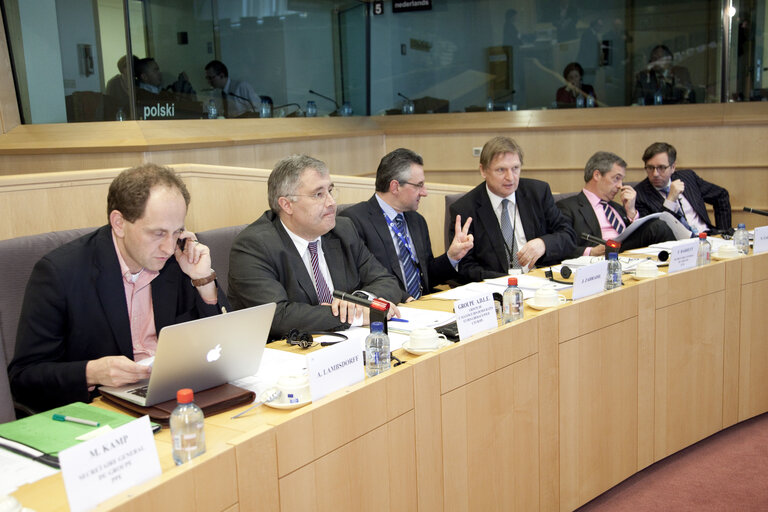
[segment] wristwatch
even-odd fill
[[[211,274],[206,277],[198,279],[191,279],[191,284],[195,287],[200,287],[205,285],[215,280],[217,276],[215,270],[211,269]]]

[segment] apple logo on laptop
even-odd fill
[[[208,362],[212,362],[217,360],[220,358],[221,354],[221,346],[222,345],[218,344],[214,348],[209,351],[208,352],[206,358]]]

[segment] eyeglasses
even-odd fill
[[[510,171],[514,174],[520,174],[521,170],[521,167],[517,166],[516,167],[512,167],[508,168],[502,167],[492,169],[493,173],[499,177],[506,176],[509,171]]]
[[[317,202],[321,202],[325,203],[330,195],[335,201],[337,196],[337,192],[332,185],[327,190],[323,189],[316,192],[312,194],[291,194],[290,197],[307,197]]]
[[[646,164],[645,169],[648,172],[652,172],[657,171],[661,173],[665,172],[672,165],[661,165],[657,166],[647,165]]]
[[[416,187],[416,188],[421,190],[422,189],[425,187],[425,182],[414,183],[406,181],[401,181],[398,183],[410,185]]]

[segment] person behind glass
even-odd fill
[[[227,66],[218,60],[212,60],[205,67],[205,77],[211,87],[221,91],[221,99],[217,102],[221,108],[220,111],[224,117],[231,118],[239,117],[245,114],[258,112],[261,104],[261,99],[250,84],[245,81],[230,79],[228,72]]]
[[[664,104],[696,103],[695,93],[692,89],[690,75],[687,69],[681,66],[673,66],[673,54],[666,45],[658,45],[652,49],[647,68],[636,75],[633,93],[633,98],[639,103],[646,105],[658,104],[659,100]]]
[[[165,91],[173,92],[191,100],[195,99],[196,94],[185,72],[181,72],[178,76],[176,81],[162,89],[162,74],[158,64],[154,58],[148,57],[149,58],[139,59],[135,66],[134,70],[136,77],[138,89],[137,96],[141,95],[141,91],[145,91],[154,95],[158,95]]]
[[[585,186],[579,194],[558,201],[557,206],[572,225],[577,234],[586,233],[607,240],[615,239],[632,223],[638,220],[640,215],[635,206],[636,196],[634,189],[630,186],[623,184],[627,163],[615,153],[600,151],[591,156],[586,165],[584,174]],[[621,242],[621,251],[634,249],[669,240],[675,240],[675,236],[666,223],[658,219],[653,219],[646,222]],[[585,242],[573,251],[572,258],[584,255],[600,256],[605,254],[605,246],[589,242]],[[621,204],[613,200],[618,195]]]
[[[459,272],[464,278],[474,281],[505,275],[512,270],[519,272],[528,270],[538,263],[546,266],[558,263],[572,253],[576,243],[576,236],[570,224],[557,208],[548,184],[542,181],[520,177],[523,160],[522,148],[513,140],[506,137],[495,137],[484,145],[480,158],[480,172],[485,181],[470,191],[450,206],[449,211],[452,219],[459,215],[463,219],[473,218],[468,234],[473,234],[473,247],[459,263]],[[451,224],[450,237],[455,237],[455,228]]]
[[[131,80],[127,63],[127,56],[122,56],[117,63],[117,67],[120,73],[110,78],[106,85],[105,94],[113,98],[119,107],[125,109],[127,114],[129,103],[129,87]],[[132,55],[133,61],[133,67],[136,69],[139,59]]]
[[[699,232],[716,231],[727,232],[731,230],[731,207],[728,191],[724,188],[704,180],[691,169],[677,170],[676,165],[676,149],[670,144],[663,142],[655,142],[645,149],[642,159],[648,177],[635,186],[637,194],[637,207],[642,215],[666,211],[673,215],[696,236]],[[714,210],[715,224],[712,223],[707,211],[706,204],[712,205]]]
[[[460,278],[456,270],[459,262],[472,247],[474,238],[468,234],[471,218],[462,226],[460,217],[456,218],[455,235],[447,252],[437,258],[433,256],[428,227],[425,218],[417,212],[421,198],[428,196],[422,157],[411,150],[399,148],[384,156],[381,160],[376,173],[376,192],[370,199],[347,208],[339,214],[351,220],[364,243],[386,270],[397,277],[402,291],[402,301],[407,302],[420,298],[424,293],[430,293],[436,285]]]
[[[208,247],[197,242],[195,235],[185,229],[184,224],[190,197],[184,183],[171,169],[146,164],[122,172],[110,184],[107,200],[108,224],[49,253],[36,263],[28,282],[21,310],[14,356],[8,368],[12,393],[18,402],[38,411],[78,401],[88,402],[95,396],[99,385],[121,386],[149,378],[151,369],[137,362],[156,354],[158,332],[165,326],[218,314],[229,304],[216,285]]]
[[[367,325],[369,309],[331,297],[334,289],[351,293],[359,291],[369,298],[379,297],[396,303],[402,296],[396,277],[387,272],[368,250],[349,219],[336,217],[334,186],[325,163],[305,155],[293,155],[278,162],[268,178],[267,191],[270,209],[246,228],[235,238],[230,255],[228,296],[234,308],[243,308],[275,301],[277,306],[270,332],[270,339],[281,339],[293,328],[306,331],[323,331],[344,329],[352,325]],[[388,313],[397,315],[397,308],[393,306]]]
[[[563,72],[563,76],[567,82],[565,86],[559,88],[556,93],[556,100],[558,108],[576,107],[578,102],[582,106],[587,106],[589,97],[592,97],[593,103],[596,99],[596,95],[594,89],[591,85],[582,83],[584,71],[581,65],[576,62],[571,62],[565,68]],[[576,101],[581,98],[580,102]]]

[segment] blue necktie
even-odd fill
[[[402,265],[404,274],[404,280],[408,294],[415,299],[420,298],[421,292],[420,273],[411,255],[410,247],[408,247],[406,235],[406,225],[402,214],[397,214],[394,219],[394,223],[397,228],[398,232],[396,237],[398,241],[399,253],[399,259]]]
[[[698,234],[696,230],[690,226],[686,219],[682,204],[678,197],[678,202],[679,208],[675,215],[678,220],[690,231],[695,235]],[[666,186],[659,190],[661,191],[665,200],[670,192],[670,187]]]
[[[500,221],[500,225],[507,249],[510,250],[509,257],[509,264],[510,268],[521,268],[517,257],[517,248],[514,233],[514,227],[509,218],[508,204],[511,202],[507,199],[502,199],[502,209]]]
[[[600,201],[600,203],[603,207],[606,217],[609,222],[617,232],[620,235],[625,228],[623,221],[618,217],[613,209],[608,203],[607,201]]]

